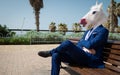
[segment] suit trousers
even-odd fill
[[[71,41],[67,40],[63,42],[58,46],[58,47],[50,51],[50,52],[52,56],[52,64],[51,71],[51,75],[59,75],[60,68],[61,62],[73,63],[84,66],[87,66],[88,63],[90,63],[90,59],[89,55],[85,52],[79,47],[73,44]]]

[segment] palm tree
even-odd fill
[[[109,19],[102,25],[105,25],[103,26],[109,30],[110,28],[110,20]]]
[[[118,17],[120,17],[120,3],[117,3],[113,0],[111,0],[111,3],[109,7],[108,8],[109,18],[108,22],[109,20],[110,24],[109,22],[110,26],[110,31],[113,32],[114,32],[114,29],[118,27]]]
[[[73,31],[75,32],[79,32],[81,29],[81,27],[79,23],[74,23],[72,27]]]
[[[37,32],[38,30],[39,32],[39,13],[41,12],[39,12],[42,7],[43,9],[43,0],[29,0],[29,1],[35,12],[36,25]]]
[[[58,26],[58,30],[64,35],[65,35],[68,29],[66,24],[60,23]]]
[[[89,25],[85,28],[88,30],[92,28],[93,27],[92,23],[91,25]]]
[[[56,30],[55,22],[51,22],[51,25],[50,23],[49,28],[51,32],[55,32]]]
[[[120,17],[120,3],[117,3],[116,6],[115,14],[119,17]]]

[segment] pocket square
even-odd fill
[[[97,32],[93,32],[92,34],[97,34]]]

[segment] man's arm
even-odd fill
[[[93,49],[88,49],[84,47],[83,48],[84,51],[94,55],[95,53],[96,55],[96,51]]]
[[[88,49],[92,49],[97,46],[102,45],[107,41],[108,35],[108,30],[107,29],[103,29],[99,32],[98,32],[94,38],[88,41],[86,40],[81,40],[81,45],[86,48]]]
[[[70,41],[75,44],[77,44],[80,39],[81,38],[69,38],[69,42]]]

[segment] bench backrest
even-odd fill
[[[111,70],[114,71],[119,72],[120,74],[120,41],[111,41],[109,40],[105,47],[103,52],[103,56],[105,64],[105,66],[106,68]]]

